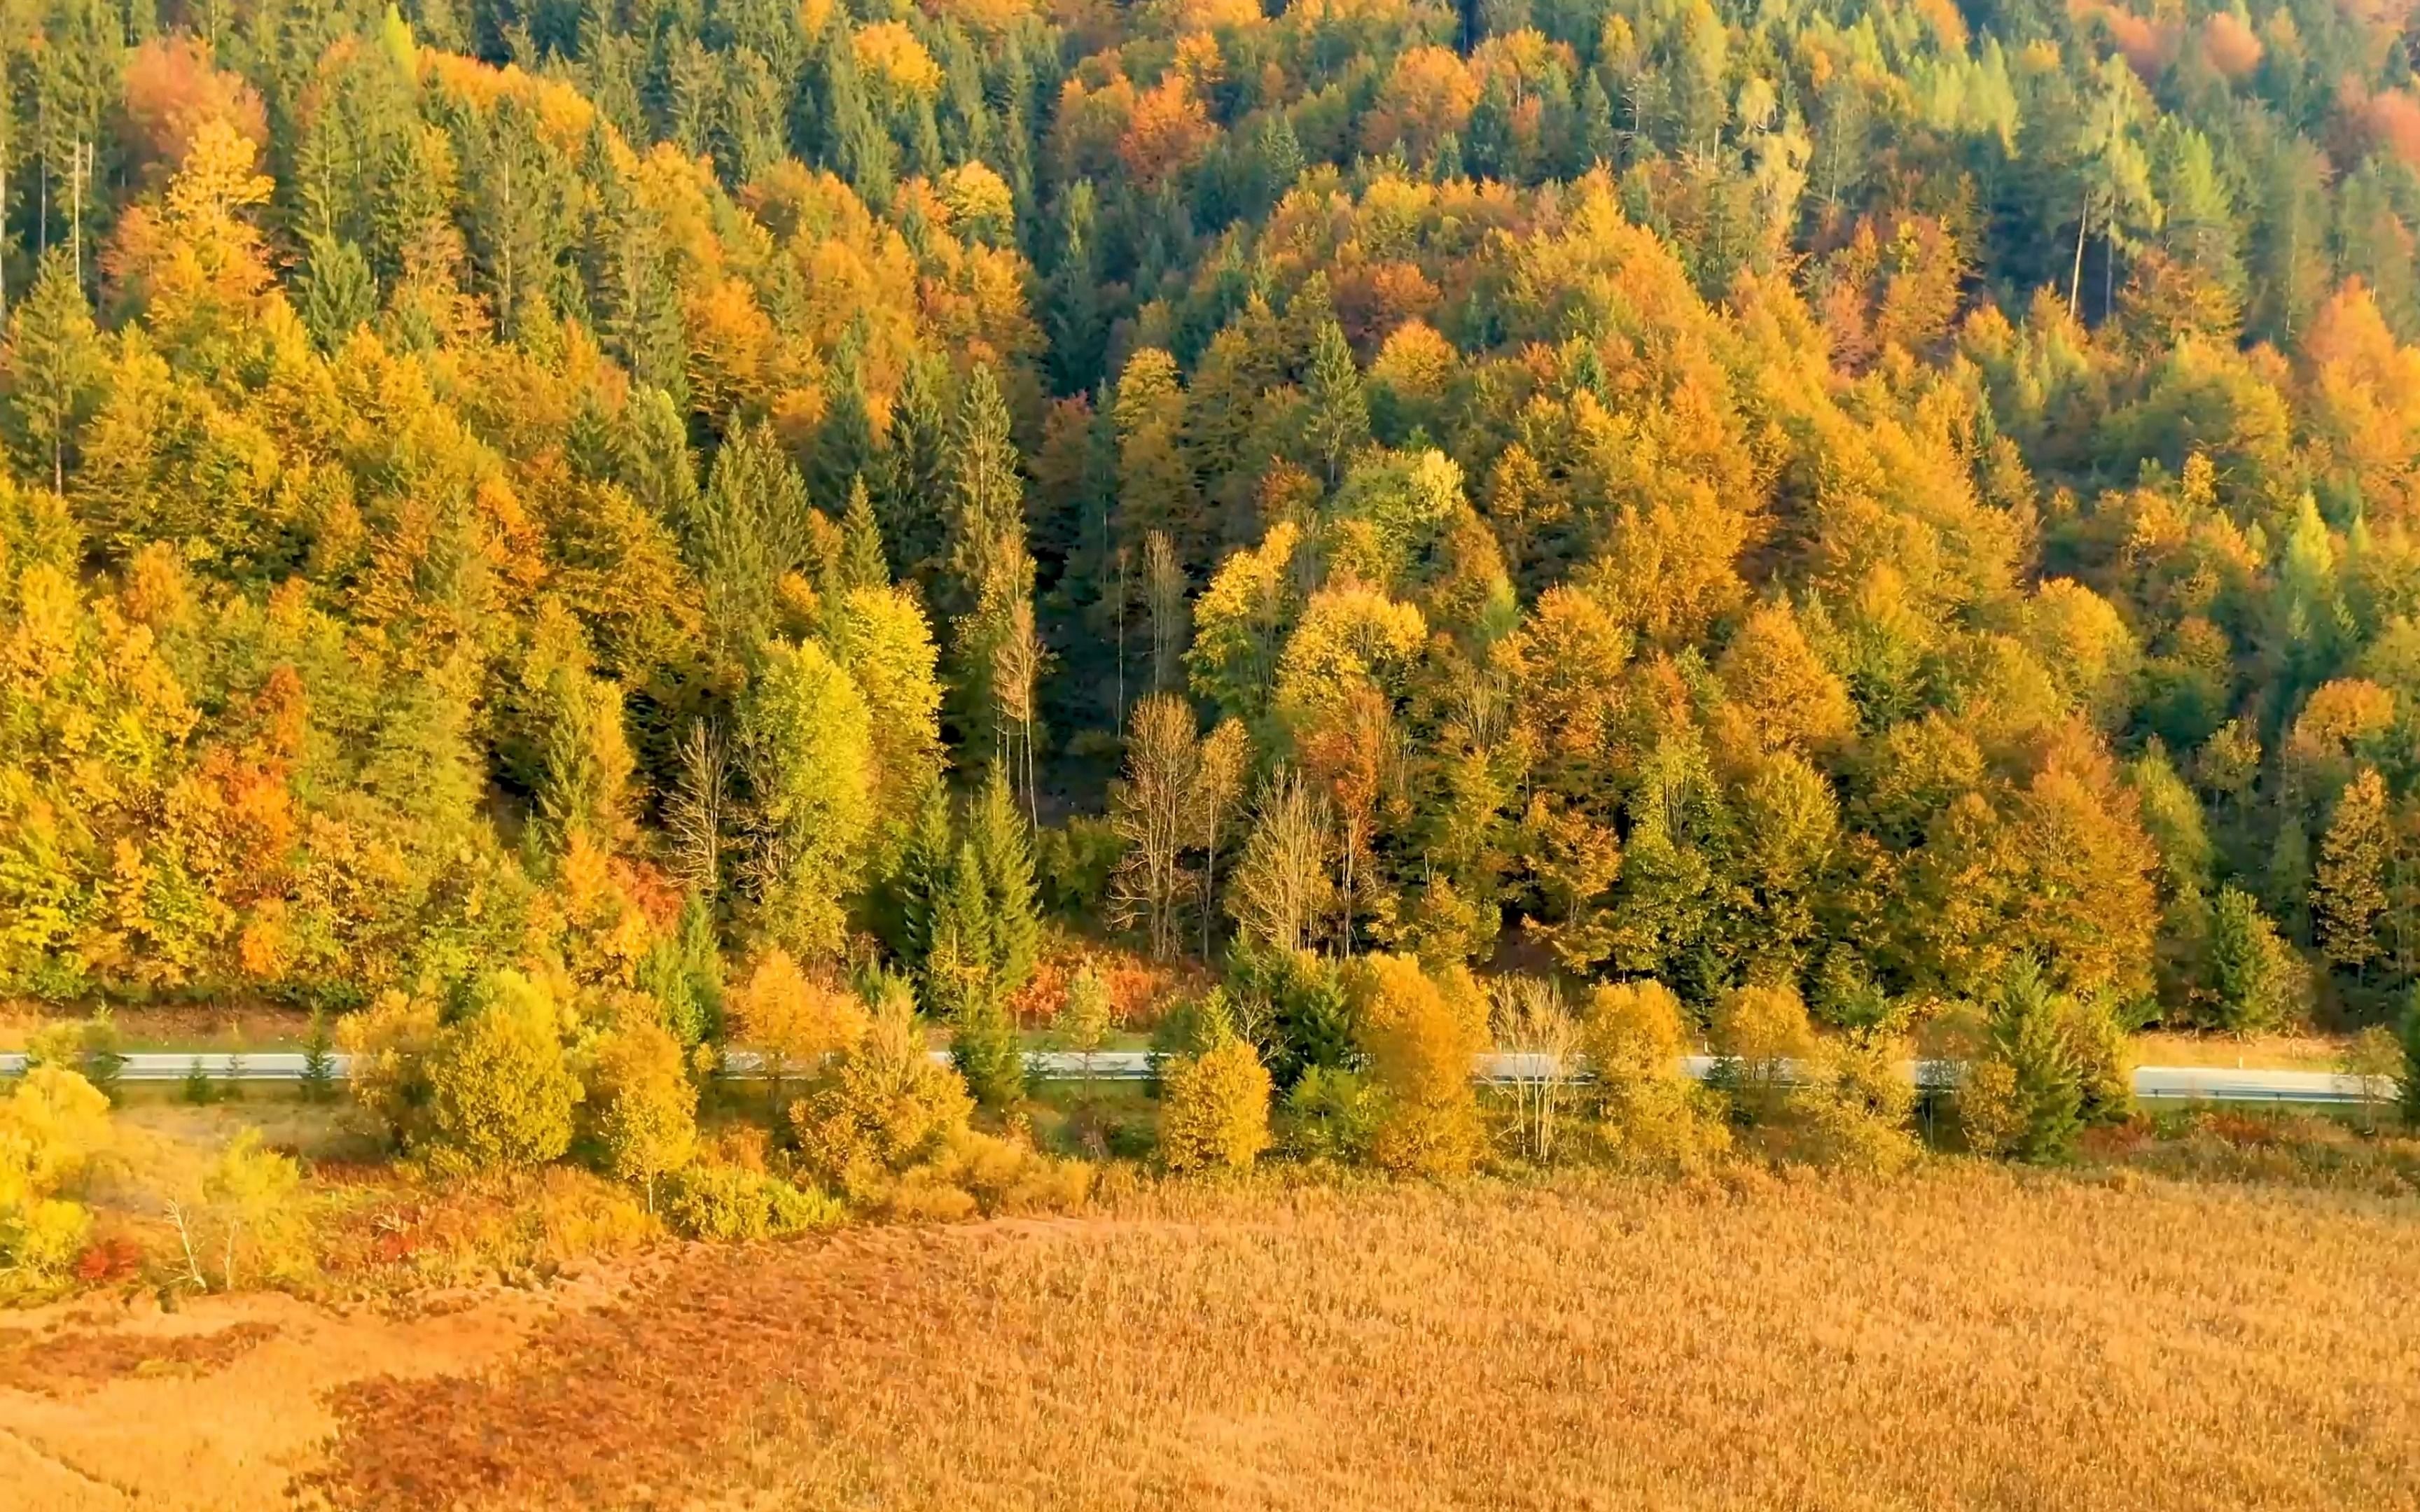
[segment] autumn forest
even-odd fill
[[[1895,1035],[2011,994],[2056,998],[2099,1026],[2245,1029],[2391,1021],[2420,966],[2420,50],[2401,10],[2364,0],[2130,8],[2104,0],[1493,0],[1466,11],[1414,0],[1155,1],[421,0],[399,11],[339,0],[20,0],[0,8],[0,994],[70,1007],[235,995],[349,1022],[364,1055],[504,995],[542,997],[566,1041],[630,1019],[709,1047],[785,985],[851,977],[953,1031],[978,1097],[1012,1085],[1019,998],[1055,938],[1092,939],[1223,978],[1211,1011],[1287,1087],[1349,1061],[1388,971],[1433,995],[1509,966],[1649,995],[1683,1029],[1759,994],[1794,998],[1819,1028]]]

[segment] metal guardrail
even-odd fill
[[[2133,1074],[2137,1098],[2221,1103],[2280,1103],[2349,1105],[2392,1100],[2397,1091],[2390,1078],[2362,1078],[2331,1072],[2189,1067],[2139,1067]],[[258,1054],[144,1052],[122,1055],[118,1074],[123,1082],[181,1082],[197,1069],[213,1081],[297,1082],[305,1077],[306,1056],[297,1052],[263,1052]],[[1106,1051],[1088,1056],[1046,1050],[1026,1056],[1032,1073],[1047,1080],[1142,1081],[1151,1075],[1151,1055],[1138,1051]],[[1512,1083],[1580,1075],[1552,1056],[1491,1052],[1480,1057],[1473,1074],[1487,1082]],[[1904,1063],[1904,1071],[1916,1085],[1930,1090],[1954,1090],[1960,1070],[1954,1061],[1926,1060]],[[734,1052],[725,1058],[726,1073],[745,1078],[761,1074],[761,1058],[751,1052]],[[1700,1080],[1710,1074],[1716,1061],[1711,1056],[1683,1057],[1683,1070]],[[21,1074],[26,1067],[23,1054],[0,1053],[0,1077]],[[335,1053],[330,1057],[330,1076],[340,1081],[349,1074],[349,1057]],[[935,1059],[947,1060],[947,1052],[936,1051]]]

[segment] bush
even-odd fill
[[[892,1218],[951,1221],[979,1213],[986,1216],[1068,1211],[1081,1205],[1091,1193],[1095,1172],[1088,1163],[1049,1158],[1024,1139],[989,1134],[960,1126],[946,1135],[932,1154],[869,1195],[868,1203]]]
[[[1785,985],[1750,985],[1732,990],[1717,1003],[1711,1034],[1717,1061],[1709,1081],[1730,1097],[1736,1117],[1750,1124],[1773,1122],[1785,1113],[1795,1071],[1793,1063],[1812,1055],[1814,1040],[1805,1005],[1794,988]]]
[[[1684,1043],[1682,1007],[1673,994],[1659,981],[1651,980],[1599,987],[1591,995],[1582,1026],[1581,1051],[1594,1078],[1588,1094],[1598,1139],[1606,1154],[1620,1163],[1665,1169],[1696,1170],[1729,1149],[1730,1141],[1720,1095],[1693,1083],[1678,1062]]]
[[[428,1058],[440,1033],[440,1016],[434,1003],[389,990],[368,1009],[348,1016],[340,1023],[337,1039],[349,1057],[348,1088],[354,1103],[378,1124],[392,1149],[405,1149],[424,1136],[429,1098]]]
[[[21,1279],[38,1288],[59,1282],[83,1250],[92,1225],[91,1212],[80,1203],[57,1198],[41,1198],[19,1206],[0,1208],[0,1270],[16,1272]]]
[[[1177,1059],[1164,1072],[1159,1147],[1161,1161],[1172,1171],[1249,1167],[1270,1142],[1268,1117],[1272,1080],[1249,1041],[1230,1033],[1200,1055]]]
[[[1057,915],[1077,918],[1097,918],[1105,912],[1111,876],[1125,846],[1110,819],[1078,815],[1068,818],[1063,825],[1042,828],[1034,836],[1034,864],[1045,906]]]
[[[690,1238],[739,1242],[776,1238],[838,1223],[845,1215],[842,1205],[829,1196],[802,1189],[768,1173],[735,1165],[698,1164],[670,1173],[663,1181],[660,1214],[675,1231]]]
[[[81,1180],[95,1157],[110,1144],[107,1097],[79,1073],[51,1061],[34,1065],[0,1103],[0,1270],[38,1288],[57,1281],[81,1249],[90,1216],[81,1205],[59,1196]]]
[[[1392,1171],[1443,1178],[1466,1173],[1480,1153],[1484,1140],[1472,1078],[1476,1057],[1487,1045],[1487,1003],[1466,971],[1457,965],[1436,980],[1410,958],[1374,954],[1356,964],[1349,981],[1356,1037],[1380,1096],[1380,1115],[1369,1152],[1374,1164]]]
[[[905,992],[893,988],[873,1012],[868,1030],[857,1045],[835,1057],[787,1111],[804,1165],[819,1177],[853,1194],[879,1189],[886,1178],[934,1154],[950,1135],[966,1128],[974,1104],[961,1077],[926,1055],[922,1026]]]
[[[436,1168],[456,1173],[548,1163],[561,1156],[569,1146],[582,1089],[564,1057],[557,1007],[544,990],[518,972],[499,971],[486,980],[468,1018],[441,1031],[427,1059],[429,1154]]]
[[[1308,1068],[1286,1097],[1287,1148],[1299,1158],[1356,1164],[1368,1160],[1379,1121],[1379,1099],[1364,1078],[1351,1071],[1314,1066]]]
[[[109,1011],[104,1007],[84,1021],[54,1025],[31,1036],[26,1052],[28,1069],[46,1065],[74,1071],[113,1106],[120,1100],[118,1078],[126,1057],[121,1052],[121,1041]]]
[[[1900,1036],[1871,1030],[1824,1043],[1810,1059],[1802,1084],[1792,1089],[1788,1152],[1814,1164],[1888,1173],[1905,1168],[1921,1150],[1908,1125],[1916,1102],[1916,1088],[1901,1067],[1910,1048]]]
[[[645,1186],[652,1203],[656,1179],[689,1163],[696,1144],[696,1089],[686,1076],[681,1045],[669,1030],[654,1023],[640,1021],[622,1026],[598,1040],[590,1078],[588,1104],[594,1112],[596,1136],[609,1174]]]

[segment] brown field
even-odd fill
[[[649,1263],[647,1279],[583,1306],[505,1294],[419,1322],[336,1317],[281,1299],[209,1300],[132,1327],[182,1334],[254,1325],[223,1346],[101,1349],[91,1317],[17,1342],[77,1360],[66,1389],[23,1390],[26,1367],[0,1370],[0,1467],[41,1506],[334,1504],[355,1508],[920,1507],[2408,1507],[2420,1485],[2420,1203],[2308,1190],[2017,1174],[1948,1163],[1897,1183],[1749,1176],[1683,1187],[1583,1180],[1552,1187],[1142,1188],[1081,1219],[854,1231],[783,1247],[680,1249]]]
[[[2151,1030],[2135,1036],[2133,1049],[2136,1062],[2143,1065],[2215,1067],[2329,1072],[2336,1070],[2350,1044],[2350,1037],[2309,1033],[2263,1034],[2242,1037]]]

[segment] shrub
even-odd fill
[[[868,1013],[857,995],[807,976],[788,952],[775,946],[764,951],[725,1003],[731,1034],[763,1051],[768,1076],[777,1099],[783,1078],[794,1069],[811,1074],[830,1055],[849,1049],[866,1031]]]
[[[1748,1123],[1767,1123],[1783,1116],[1796,1062],[1810,1056],[1815,1044],[1805,1005],[1794,988],[1785,985],[1750,985],[1732,990],[1718,1002],[1714,1017],[1712,1039],[1717,1059],[1710,1082],[1730,1096],[1736,1116]]]
[[[857,1045],[834,1057],[787,1113],[804,1165],[817,1176],[853,1194],[878,1188],[884,1179],[933,1154],[951,1134],[967,1127],[973,1102],[957,1072],[927,1056],[921,1024],[907,995],[893,987],[875,1010],[867,1032]]]
[[[1272,1080],[1249,1042],[1231,1033],[1197,1056],[1179,1058],[1164,1073],[1159,1147],[1162,1162],[1173,1171],[1249,1167],[1270,1142],[1268,1117]]]
[[[1591,995],[1582,1026],[1581,1051],[1594,1078],[1588,1094],[1599,1140],[1606,1154],[1618,1162],[1665,1169],[1695,1170],[1730,1147],[1720,1095],[1692,1082],[1679,1063],[1684,1041],[1681,1004],[1662,982],[1649,980],[1599,987]]]
[[[44,1198],[0,1210],[0,1269],[18,1273],[22,1279],[38,1287],[52,1285],[66,1273],[85,1246],[92,1223],[90,1211],[80,1203],[57,1198]]]
[[[1381,1113],[1375,1092],[1362,1076],[1351,1071],[1314,1066],[1308,1068],[1285,1098],[1288,1149],[1299,1158],[1357,1164],[1369,1158]]]
[[[294,1159],[264,1146],[258,1129],[245,1128],[201,1174],[198,1183],[178,1194],[168,1205],[169,1215],[178,1231],[188,1268],[187,1279],[198,1289],[209,1289],[206,1266],[217,1264],[221,1290],[233,1290],[243,1274],[287,1277],[306,1273],[312,1261],[302,1242],[306,1232],[295,1199],[301,1188],[301,1172]]]
[[[345,1017],[336,1037],[349,1058],[348,1084],[353,1102],[378,1124],[392,1148],[404,1149],[423,1137],[430,1094],[428,1058],[440,1033],[440,1017],[434,1003],[389,990],[368,1009]]]
[[[47,1065],[74,1071],[114,1106],[119,1100],[118,1077],[126,1057],[121,1052],[121,1041],[109,1011],[104,1007],[84,1021],[53,1025],[32,1036],[27,1047],[27,1068]]]
[[[845,1215],[839,1202],[819,1193],[807,1191],[763,1171],[728,1164],[697,1164],[672,1172],[664,1179],[659,1211],[669,1226],[687,1237],[724,1241],[760,1241],[833,1225]]]
[[[428,1138],[432,1162],[439,1169],[458,1172],[544,1164],[561,1156],[571,1142],[574,1108],[582,1094],[563,1053],[557,1007],[544,990],[518,972],[499,971],[486,980],[469,1016],[441,1032],[428,1057]]]
[[[58,1196],[80,1180],[110,1140],[107,1097],[79,1073],[52,1061],[36,1064],[0,1102],[0,1270],[38,1288],[56,1281],[76,1257],[89,1226],[89,1215],[81,1205]]]
[[[1084,1162],[1054,1159],[1039,1151],[1026,1139],[985,1134],[963,1126],[950,1132],[925,1160],[905,1169],[871,1197],[870,1205],[897,1219],[953,1220],[979,1212],[986,1216],[1070,1211],[1081,1205],[1092,1190],[1095,1169]]]
[[[1792,1125],[1787,1147],[1792,1156],[1816,1164],[1887,1173],[1903,1169],[1921,1150],[1908,1125],[1916,1102],[1916,1088],[1901,1067],[1910,1048],[1900,1036],[1869,1030],[1823,1043],[1810,1058],[1804,1080],[1792,1091],[1790,1102]]]
[[[618,1179],[639,1183],[647,1190],[652,1207],[656,1179],[687,1164],[696,1146],[696,1089],[686,1077],[681,1044],[667,1028],[642,1019],[617,1027],[597,1041],[587,1103],[594,1111],[596,1135],[608,1171]]]
[[[1356,964],[1349,982],[1357,1042],[1368,1060],[1371,1079],[1380,1093],[1380,1116],[1370,1149],[1371,1160],[1387,1170],[1446,1178],[1466,1172],[1481,1152],[1483,1135],[1471,1077],[1476,1057],[1487,1044],[1487,1010],[1484,998],[1463,967],[1450,968],[1442,980],[1431,978],[1410,958],[1374,954]]]

